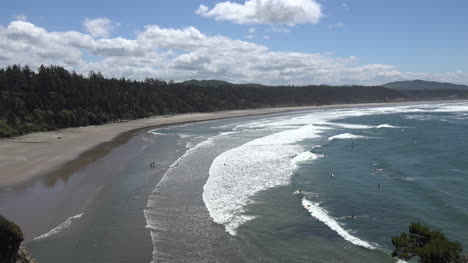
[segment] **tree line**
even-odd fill
[[[56,130],[62,128],[102,124],[104,123],[141,118],[158,115],[183,113],[284,106],[317,105],[340,103],[361,103],[406,100],[409,96],[399,91],[377,86],[306,86],[296,87],[286,86],[236,85],[228,83],[217,86],[205,86],[190,82],[177,83],[151,78],[139,81],[122,78],[106,78],[101,73],[91,71],[87,77],[59,66],[41,66],[35,71],[27,66],[14,65],[0,69],[0,137],[11,137],[33,132]]]

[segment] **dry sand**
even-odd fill
[[[401,102],[391,103],[353,104],[337,105],[272,108],[213,112],[209,113],[197,113],[163,116],[102,125],[73,128],[69,128],[52,132],[43,132],[30,134],[11,139],[0,140],[0,187],[13,186],[39,175],[51,174],[62,169],[68,169],[70,173],[77,170],[88,162],[80,157],[87,152],[94,151],[99,153],[94,153],[94,158],[104,155],[112,148],[112,144],[102,147],[104,143],[116,141],[119,136],[126,135],[127,139],[136,131],[143,128],[166,126],[167,125],[218,119],[290,111],[326,108],[370,106],[404,104]],[[421,104],[425,102],[412,102],[412,104]],[[64,167],[68,162],[68,166]]]

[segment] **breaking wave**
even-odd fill
[[[82,217],[84,213],[82,213],[77,215],[76,215],[69,218],[65,221],[53,229],[46,233],[42,235],[35,238],[34,239],[34,240],[38,240],[47,238],[53,235],[58,234],[62,232],[66,229],[71,226],[72,222],[74,220]]]
[[[297,168],[298,164],[313,160],[314,160],[324,156],[320,154],[316,154],[309,151],[307,151],[300,154],[299,154],[291,160],[291,164],[293,168]]]
[[[334,218],[330,216],[326,210],[319,206],[319,204],[316,204],[304,198],[303,197],[302,202],[305,209],[315,218],[319,220],[325,224],[331,229],[346,240],[356,245],[370,249],[376,249],[376,247],[372,245],[368,242],[360,239],[352,235],[339,224]]]
[[[337,139],[354,139],[363,138],[367,138],[366,136],[356,135],[349,133],[345,133],[341,134],[329,137],[328,140],[331,141]]]

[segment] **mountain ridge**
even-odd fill
[[[416,80],[406,81],[397,81],[388,83],[380,85],[387,88],[403,90],[429,90],[427,89],[434,90],[439,89],[446,90],[450,89],[451,90],[464,90],[468,89],[468,86],[464,85],[444,82],[428,81],[417,79]]]

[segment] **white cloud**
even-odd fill
[[[266,35],[262,37],[267,40],[271,39],[271,37]]]
[[[185,80],[194,78],[199,79],[219,79],[239,83],[253,82],[267,84],[302,84],[380,84],[397,80],[421,79],[468,84],[468,72],[454,72],[435,74],[412,72],[400,72],[396,66],[377,64],[360,64],[357,57],[336,57],[332,54],[289,52],[274,51],[265,46],[245,41],[233,39],[220,35],[208,36],[193,27],[179,29],[169,28],[162,28],[156,25],[146,26],[133,40],[121,37],[102,39],[75,31],[52,32],[28,22],[15,21],[4,27],[0,24],[0,67],[16,64],[29,65],[34,69],[43,64],[59,65],[86,75],[90,70],[102,72],[105,76],[122,77],[137,79],[152,77],[164,79]]]
[[[242,4],[229,1],[218,3],[210,10],[207,6],[201,4],[196,13],[205,17],[211,17],[217,20],[221,20],[228,21],[239,24],[280,24],[292,26],[298,24],[309,24],[307,23],[317,24],[323,16],[321,5],[315,0],[247,0]]]
[[[112,21],[107,18],[103,17],[100,18],[92,19],[90,19],[86,18],[83,22],[83,24],[87,32],[88,32],[94,37],[109,37],[110,34],[112,30],[116,28],[119,25],[112,22]]]
[[[249,31],[250,34],[253,34],[255,32],[255,28],[250,28]]]
[[[250,35],[245,35],[244,38],[252,39],[256,37],[254,35],[248,34]]]

